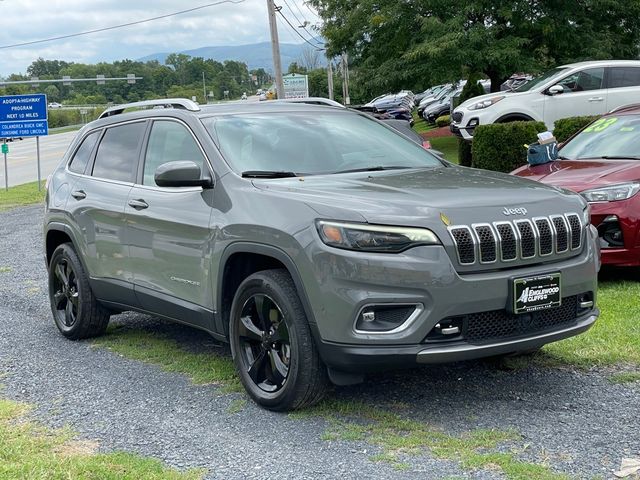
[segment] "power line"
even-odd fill
[[[324,46],[315,40],[315,37],[306,27],[307,22],[303,15],[303,21],[301,21],[295,13],[289,4],[287,0],[283,0],[286,5],[296,20],[300,25],[300,28],[303,28],[310,36],[312,41],[313,41],[319,44],[317,45],[320,47]],[[294,0],[292,0],[293,3]]]
[[[216,2],[211,3],[188,9],[172,13],[132,22],[82,32],[54,37],[38,40],[20,43],[8,45],[0,46],[0,49],[5,49],[36,44],[86,35],[136,25],[148,22],[171,17],[195,11],[214,6],[226,3],[231,3],[236,4],[244,2],[246,0],[221,0]]]
[[[290,22],[286,17],[281,11],[281,9],[276,9],[276,10],[294,32],[304,41],[315,49],[319,51],[324,50],[323,48],[319,48],[320,46],[312,43],[302,35],[300,33]]]

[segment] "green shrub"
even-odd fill
[[[553,133],[559,143],[565,141],[578,131],[599,117],[600,116],[579,116],[577,117],[572,117],[560,119],[556,121],[555,120]]]
[[[475,128],[472,146],[473,167],[502,172],[509,172],[526,163],[527,149],[523,146],[537,141],[537,133],[547,130],[544,122],[516,122],[481,125]]]
[[[436,126],[439,127],[444,127],[449,125],[450,123],[450,115],[444,115],[439,117],[438,117],[435,122]]]
[[[79,109],[49,109],[48,114],[48,120],[49,128],[55,128],[81,124],[87,122],[94,120],[101,114],[104,109],[102,108],[86,108],[87,112],[84,116],[81,114]]]

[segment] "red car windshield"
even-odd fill
[[[640,160],[640,115],[622,115],[618,117],[610,116],[601,118],[590,125],[563,146],[560,152],[560,159],[572,160],[592,158],[635,159]]]

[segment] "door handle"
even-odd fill
[[[137,210],[140,210],[148,208],[150,206],[142,199],[133,199],[128,201],[128,205],[132,207]]]
[[[604,100],[603,97],[592,97],[587,100],[590,102],[600,102]]]
[[[76,190],[78,191],[73,191],[71,194],[71,196],[77,200],[81,200],[86,198],[86,193],[82,190]]]

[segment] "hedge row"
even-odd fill
[[[49,109],[48,114],[48,120],[49,128],[54,128],[63,127],[71,125],[76,125],[95,120],[104,110],[104,108],[87,108],[87,112],[84,116],[81,114],[79,109]]]
[[[437,127],[443,127],[447,126],[451,123],[450,119],[450,115],[445,115],[438,117],[435,122],[435,123]]]
[[[580,116],[576,117],[571,117],[557,120],[554,124],[554,128],[553,132],[558,142],[563,142],[567,140],[578,131],[599,117],[600,116]]]
[[[548,130],[543,122],[512,122],[496,124],[480,125],[474,130],[472,146],[473,167],[507,173],[526,163],[527,157],[527,150],[525,146],[537,141],[537,134]]]

